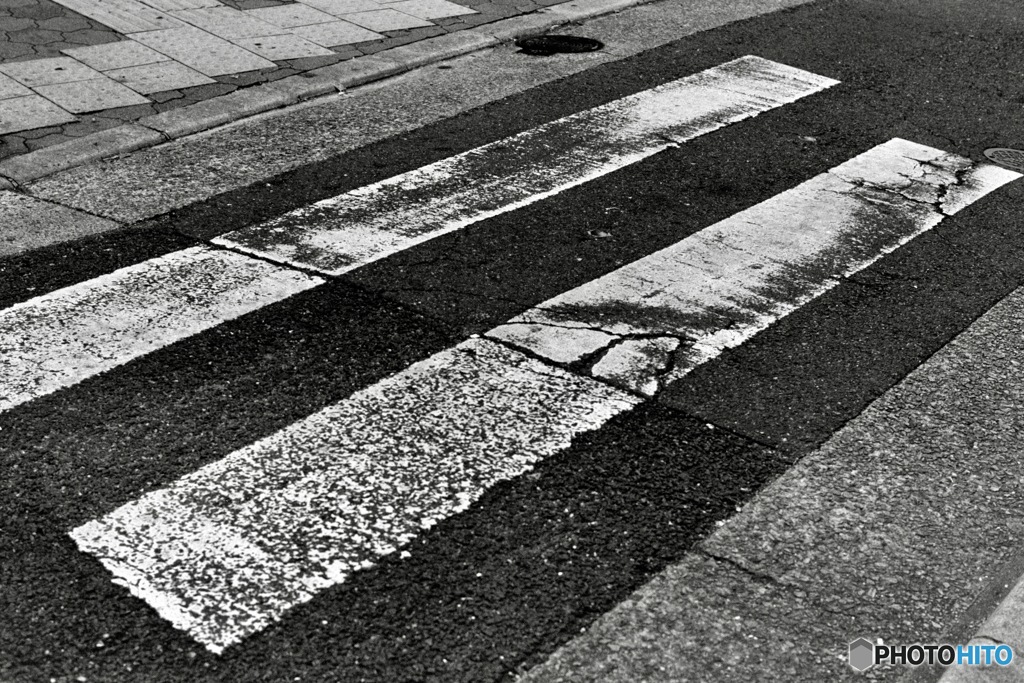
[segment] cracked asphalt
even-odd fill
[[[842,660],[850,634],[912,642],[970,637],[973,605],[1018,552],[1024,527],[1020,510],[1020,296],[1009,296],[1024,283],[1024,186],[1019,179],[973,204],[662,390],[656,398],[575,439],[570,449],[487,491],[477,505],[423,533],[407,559],[394,555],[295,610],[286,620],[215,656],[143,608],[65,535],[72,529],[463,340],[805,182],[895,136],[979,162],[986,146],[1024,146],[1024,19],[1015,0],[823,0],[695,35],[503,96],[476,109],[389,136],[353,151],[289,168],[203,156],[199,145],[118,160],[33,185],[35,194],[121,223],[121,230],[0,260],[0,301],[6,306],[242,227],[749,53],[840,80],[836,87],[681,145],[540,202],[410,248],[64,390],[0,414],[3,508],[0,679],[132,681],[367,680],[371,681],[590,680],[859,680]],[[216,196],[160,209],[138,179],[173,152],[233,178]],[[497,64],[525,58],[500,51],[402,81],[402,97],[442,82],[489,83]],[[308,137],[339,121],[339,109],[297,111],[288,134]],[[212,137],[206,153],[222,141],[280,124],[277,118]],[[399,97],[378,89],[361,102],[382,112]],[[573,28],[615,45],[609,22]],[[905,671],[879,667],[869,678],[896,681]],[[907,198],[941,211],[947,195]],[[963,175],[955,164],[940,171],[956,185]]]

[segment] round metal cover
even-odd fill
[[[983,151],[986,157],[993,162],[1012,170],[1024,173],[1024,150],[1020,150],[1007,148],[990,148]]]
[[[557,53],[578,53],[598,50],[603,47],[603,43],[598,40],[584,37],[564,35],[542,35],[520,38],[515,41],[515,45],[520,48],[523,53],[533,55],[551,55]]]

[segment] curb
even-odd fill
[[[906,676],[908,683],[928,680],[937,683],[984,683],[990,681],[1020,681],[1024,672],[1024,592],[1024,555],[1018,553],[997,570],[989,583],[960,620],[968,622],[982,621],[975,628],[955,634],[949,641],[975,645],[1007,645],[1012,648],[1013,658],[1009,666],[971,666],[955,665],[945,668],[939,676],[924,677],[926,667],[920,667],[923,675],[916,678]]]
[[[544,32],[568,23],[616,12],[655,0],[571,0],[532,13],[508,18],[456,32],[426,39],[295,75],[273,82],[242,89],[181,108],[142,118],[137,121],[85,136],[73,141],[41,149],[0,162],[0,190],[16,190],[25,184],[58,172],[99,160],[153,146],[268,111],[288,106],[303,100],[340,93],[349,88],[384,79],[425,65],[488,48],[528,34]]]

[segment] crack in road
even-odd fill
[[[712,552],[703,547],[696,550],[697,553],[706,557],[718,563],[724,564],[740,572],[757,580],[758,583],[775,585],[795,589],[800,585],[787,582],[769,573],[761,572],[746,566],[740,562],[729,557]]]

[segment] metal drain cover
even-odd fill
[[[986,157],[995,163],[1015,171],[1024,173],[1024,150],[1005,148],[990,148],[983,151]]]
[[[550,55],[558,53],[578,53],[598,50],[603,47],[603,43],[598,40],[584,37],[564,35],[542,35],[520,38],[515,41],[515,45],[520,48],[523,53],[531,55]]]

